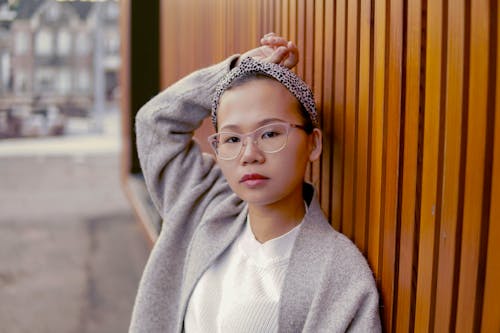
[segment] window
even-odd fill
[[[60,18],[61,13],[61,9],[59,5],[60,4],[54,3],[56,4],[51,5],[48,9],[46,16],[49,21],[55,21]]]
[[[0,86],[6,87],[9,85],[9,81],[11,73],[10,72],[10,68],[11,64],[9,55],[5,53],[1,54],[0,55],[0,65],[1,69],[0,71],[1,75],[0,80]]]
[[[90,47],[89,43],[89,39],[86,33],[84,32],[79,32],[77,36],[76,47],[77,53],[80,55],[86,55],[89,53]]]
[[[71,73],[69,69],[64,68],[60,70],[59,74],[58,87],[58,92],[62,94],[68,94],[71,90]]]
[[[25,72],[19,71],[16,74],[15,72],[14,81],[14,89],[16,93],[22,93],[27,91],[27,76]]]
[[[29,37],[27,32],[23,31],[20,31],[16,33],[16,37],[14,40],[15,45],[14,46],[15,50],[15,54],[20,55],[24,54],[28,51],[29,45]]]
[[[65,29],[61,29],[58,33],[57,44],[57,51],[58,55],[65,56],[69,55],[70,54],[71,46],[71,36],[69,31]]]
[[[106,33],[106,37],[104,42],[105,44],[105,52],[106,52],[110,54],[116,54],[119,52],[120,44],[120,40],[118,32],[114,29],[109,29]]]
[[[80,69],[80,70],[78,73],[77,84],[78,82],[78,89],[83,92],[89,92],[90,88],[90,76],[88,70],[84,69]]]
[[[106,14],[109,19],[117,19],[119,14],[119,7],[117,3],[107,2]]]
[[[36,37],[35,46],[36,54],[39,55],[51,55],[53,51],[53,36],[49,29],[42,29],[37,33]]]
[[[35,92],[40,93],[53,92],[58,78],[55,74],[56,74],[54,70],[50,68],[38,68],[35,73],[34,88]]]

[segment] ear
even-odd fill
[[[309,161],[312,162],[318,160],[321,154],[322,150],[322,132],[319,128],[314,128],[312,133],[308,136],[310,136],[310,146]]]

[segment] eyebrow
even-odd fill
[[[258,122],[256,128],[258,128],[267,124],[277,122],[288,122],[284,120],[279,118],[267,118]],[[236,130],[241,130],[241,127],[237,125],[233,124],[229,124],[222,127],[221,127],[220,131],[226,130],[225,131],[229,130],[238,131]]]

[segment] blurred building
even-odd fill
[[[0,30],[0,58],[3,71],[0,70],[0,77],[4,78],[0,83],[0,110],[9,113],[9,117],[28,119],[35,113],[46,118],[56,115],[87,117],[100,110],[95,110],[95,80],[105,80],[96,85],[104,87],[106,103],[116,102],[118,85],[118,70],[120,65],[119,46],[120,41],[118,23],[119,9],[117,1],[109,1],[96,3],[92,2],[43,0],[20,0],[0,5],[12,15],[3,39]],[[100,66],[96,67],[96,57],[100,57]],[[96,41],[103,41],[101,46],[96,48]],[[104,102],[98,105],[106,107]]]

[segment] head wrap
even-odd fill
[[[214,127],[217,128],[217,109],[222,95],[231,85],[234,80],[247,74],[252,73],[260,73],[271,77],[275,79],[285,86],[297,99],[302,105],[306,111],[314,127],[318,127],[317,113],[313,93],[306,83],[292,71],[286,67],[278,64],[260,61],[248,56],[242,60],[239,66],[235,67],[227,74],[223,78],[217,85],[213,100],[211,117]]]

